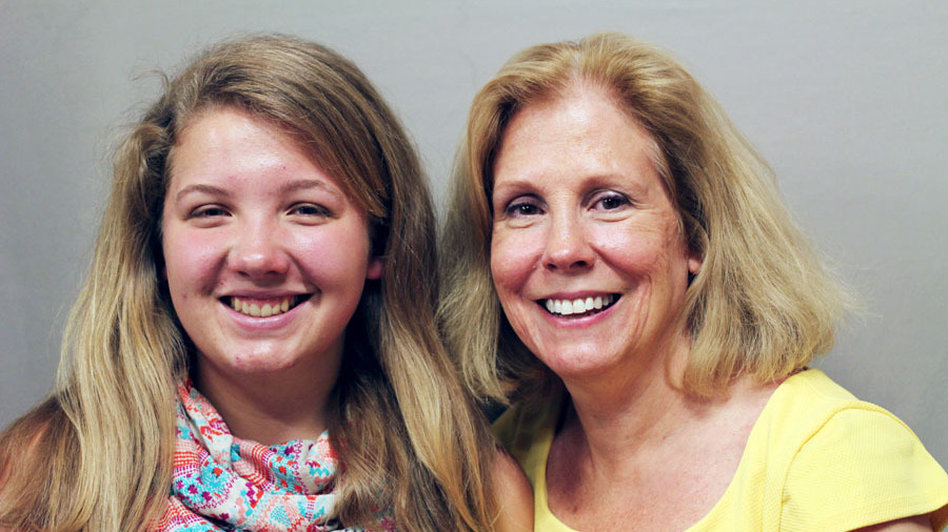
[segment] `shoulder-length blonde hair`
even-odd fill
[[[491,200],[494,164],[506,126],[517,111],[540,99],[556,97],[580,83],[600,87],[613,97],[616,104],[648,130],[658,149],[657,167],[679,214],[682,232],[690,250],[704,260],[700,271],[688,286],[683,320],[693,342],[683,381],[686,391],[706,398],[722,393],[735,375],[750,374],[760,381],[779,379],[804,366],[814,355],[830,349],[847,297],[838,284],[829,276],[781,200],[771,170],[735,129],[713,98],[667,52],[620,34],[596,34],[580,41],[538,45],[514,55],[477,94],[471,107],[466,134],[457,159],[442,245],[442,272],[446,287],[438,314],[450,349],[457,353],[465,380],[473,393],[504,402],[513,395],[536,400],[559,380],[528,351],[505,320],[490,278],[489,256],[492,227]]]
[[[436,285],[435,225],[429,192],[416,155],[399,122],[355,64],[323,46],[286,36],[260,36],[225,42],[207,50],[167,84],[162,96],[145,114],[116,153],[112,190],[96,244],[92,266],[68,322],[57,384],[51,398],[12,426],[0,441],[0,470],[8,473],[0,493],[0,523],[18,528],[73,530],[135,530],[147,526],[162,510],[170,485],[174,435],[174,383],[188,372],[189,343],[175,316],[166,285],[162,280],[160,217],[169,179],[169,155],[190,119],[211,106],[232,106],[287,129],[369,214],[373,253],[385,258],[382,280],[368,283],[346,337],[346,354],[331,406],[330,436],[342,462],[338,516],[348,526],[372,526],[372,511],[380,504],[392,506],[397,526],[409,530],[478,530],[490,528],[496,506],[487,487],[494,449],[485,424],[456,375],[435,328]],[[28,463],[14,463],[31,444]],[[52,491],[37,490],[36,478]]]

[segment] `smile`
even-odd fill
[[[586,316],[601,312],[614,304],[618,299],[617,294],[607,294],[609,295],[572,299],[549,299],[537,301],[551,314],[557,316],[568,316],[579,317]]]
[[[303,294],[301,295],[294,295],[277,298],[262,299],[258,298],[242,298],[234,296],[226,296],[220,299],[222,302],[234,310],[242,314],[255,317],[267,317],[282,314],[295,307],[305,300],[309,298],[309,294]]]

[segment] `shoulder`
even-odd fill
[[[533,493],[525,475],[513,458],[502,449],[498,449],[495,455],[492,468],[493,489],[498,505],[499,513],[495,530],[506,532],[527,531],[533,530]]]
[[[22,464],[27,463],[41,459],[43,443],[50,432],[54,432],[66,417],[55,400],[49,399],[38,405],[32,410],[15,421],[0,434],[0,484],[5,486]]]
[[[784,453],[791,460],[802,448],[826,441],[829,436],[844,434],[854,431],[863,431],[880,423],[900,434],[917,440],[905,424],[883,408],[868,402],[862,401],[840,386],[819,370],[809,369],[792,376],[780,384],[768,402],[758,421],[759,427],[768,434],[772,458]]]
[[[858,399],[817,370],[808,370],[787,380],[774,395],[775,403],[770,414],[775,448],[784,458],[773,465],[782,468],[783,486],[782,524],[791,528],[808,529],[851,529],[932,512],[948,504],[948,476],[915,435],[903,422],[881,407]]]
[[[58,474],[63,476],[57,482],[68,477],[68,472],[56,471],[49,458],[48,448],[70,440],[71,425],[55,399],[47,399],[6,428],[0,436],[0,527],[16,524],[16,528],[23,527],[29,516],[36,514],[36,509],[45,506],[45,498],[49,485]]]

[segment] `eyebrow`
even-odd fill
[[[279,190],[280,194],[285,194],[295,192],[300,190],[317,189],[322,189],[331,194],[338,196],[342,194],[321,180],[313,179],[301,179],[284,184]],[[175,198],[176,202],[180,201],[184,196],[194,193],[203,193],[216,196],[229,197],[230,195],[228,191],[222,188],[206,184],[193,184],[185,187],[176,193]]]
[[[175,197],[175,202],[180,202],[183,197],[192,193],[204,193],[209,195],[224,196],[229,196],[228,192],[221,188],[205,184],[191,184],[178,191]]]
[[[332,194],[336,195],[340,194],[337,191],[327,185],[324,181],[316,179],[300,179],[286,184],[280,188],[280,193],[289,193],[301,190],[314,189],[322,189]]]

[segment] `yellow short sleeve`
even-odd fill
[[[837,411],[802,445],[790,464],[784,486],[781,528],[792,530],[848,530],[910,516],[930,513],[948,504],[948,476],[907,426],[885,410],[855,407]]]

